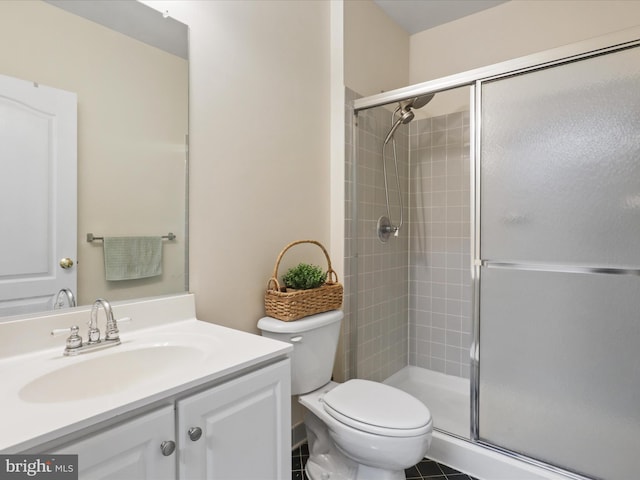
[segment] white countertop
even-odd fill
[[[78,318],[87,319],[83,312],[60,314],[54,320],[38,317],[0,324],[0,453],[17,453],[131,411],[174,398],[180,393],[288,355],[292,349],[291,345],[248,333],[197,320],[193,314],[193,296],[186,295],[154,300],[143,308],[134,302],[114,308],[118,319],[132,312],[133,322],[120,325],[121,345],[69,357],[63,356],[65,336],[56,337],[56,347],[31,350],[27,337],[46,335],[51,328],[83,323],[64,323]],[[177,321],[172,322],[167,312],[180,310]],[[16,340],[20,332],[26,336],[22,342]],[[181,302],[188,308],[182,309],[175,302]],[[17,349],[13,343],[22,343],[22,349]],[[86,337],[85,328],[81,327],[81,336]]]

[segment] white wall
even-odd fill
[[[640,24],[640,0],[513,0],[498,6],[428,30],[412,35],[410,39],[410,84],[434,79],[538,52],[635,26]]]
[[[331,6],[330,2],[237,0],[208,2],[186,0],[150,1],[143,2],[169,14],[190,26],[190,242],[190,290],[196,294],[196,312],[199,319],[257,333],[256,322],[264,313],[263,294],[277,257],[284,246],[297,239],[316,239],[331,250],[330,198],[331,108],[330,28]],[[324,256],[313,248],[299,246],[292,250],[289,265],[306,259],[306,254],[314,255],[312,263],[322,264]],[[333,268],[342,276],[342,247],[341,243],[333,255]],[[302,412],[298,402],[292,399],[292,425],[302,422]]]
[[[490,9],[418,33],[410,36],[408,64],[404,59],[403,35],[408,35],[370,0],[345,0],[345,85],[366,96],[434,79],[538,52],[639,25],[640,21],[640,0],[514,0]],[[446,100],[437,96],[420,114],[431,116],[466,110],[468,102],[467,92],[461,90],[457,96],[452,95]]]
[[[371,0],[344,0],[344,85],[361,95],[366,96],[406,86],[409,81],[409,34],[398,25]]]
[[[330,191],[330,91],[329,84],[330,6],[328,2],[304,1],[208,1],[145,1],[190,26],[190,290],[196,294],[197,315],[200,319],[257,333],[256,322],[264,313],[263,294],[279,251],[292,240],[310,238],[328,245],[330,237],[329,199]]]

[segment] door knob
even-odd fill
[[[171,441],[163,441],[160,446],[161,451],[164,456],[169,456],[174,453],[176,447],[175,442]]]
[[[68,269],[72,267],[74,264],[73,260],[67,257],[63,258],[62,258],[59,263],[60,267],[64,269]]]
[[[198,427],[193,427],[188,430],[188,434],[189,438],[193,441],[196,441],[200,439],[202,434],[202,429]]]

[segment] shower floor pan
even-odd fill
[[[435,428],[439,431],[434,431],[432,443],[427,457],[482,480],[568,480],[576,477],[566,476],[528,463],[466,440],[470,438],[470,385],[469,380],[414,366],[407,366],[383,382],[411,394],[423,402],[430,410]]]
[[[412,395],[422,401],[430,410],[435,428],[466,439],[470,439],[470,409],[469,380],[414,366],[407,366],[387,379],[384,383],[391,385]]]

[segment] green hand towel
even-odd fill
[[[162,275],[162,238],[158,236],[140,236],[138,237],[104,237],[104,256],[106,280],[115,281],[137,279]]]

